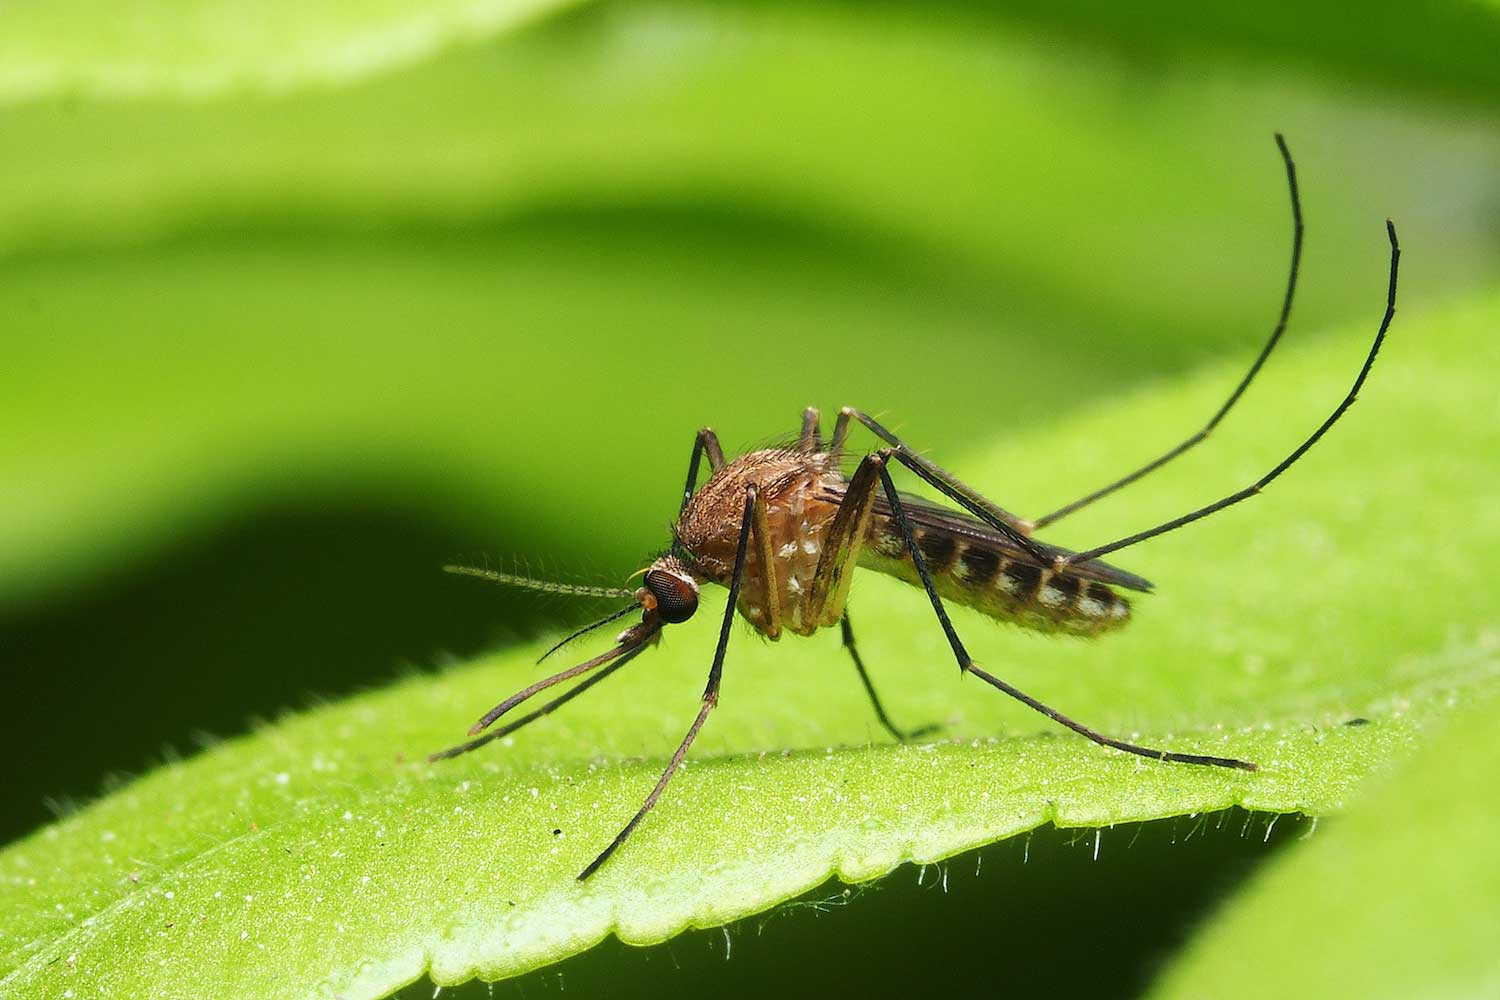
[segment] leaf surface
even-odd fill
[[[693,429],[712,422],[732,446],[790,431],[803,405],[856,405],[899,418],[918,445],[947,451],[1006,426],[1024,429],[1227,352],[1248,357],[1280,300],[1289,229],[1285,185],[1270,133],[1283,129],[1299,159],[1310,227],[1298,335],[1366,313],[1384,269],[1379,213],[1397,217],[1409,242],[1405,302],[1430,301],[1491,280],[1490,182],[1500,175],[1500,144],[1485,123],[1235,67],[1101,60],[1092,48],[1044,45],[1006,26],[821,6],[598,6],[349,85],[280,96],[236,92],[218,99],[37,100],[0,107],[0,329],[9,338],[0,384],[12,433],[0,436],[0,602],[16,602],[114,570],[266,500],[302,490],[411,497],[438,518],[469,523],[479,552],[555,555],[566,566],[615,569],[657,541],[665,502]],[[0,15],[0,40],[31,37],[4,18],[69,18],[73,6],[8,5]],[[381,19],[396,8],[309,6],[306,16]],[[195,19],[164,3],[141,16],[191,30]],[[571,472],[581,463],[618,489],[579,489]],[[587,528],[617,521],[642,528],[598,539]],[[1151,114],[1122,113],[1129,94],[1147,95]]]
[[[1371,998],[1490,996],[1500,989],[1500,869],[1493,850],[1493,832],[1500,823],[1500,797],[1492,780],[1474,780],[1500,773],[1500,743],[1493,738],[1495,699],[1475,699],[1455,721],[1355,811],[1264,872],[1212,921],[1178,959],[1152,995],[1163,998],[1215,995],[1227,998],[1261,996],[1280,990],[1311,995],[1355,995]],[[1500,656],[1500,635],[1490,632],[1490,656]]]

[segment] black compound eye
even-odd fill
[[[684,622],[693,616],[697,608],[698,598],[696,590],[690,582],[666,571],[651,571],[646,574],[644,582],[656,599],[658,613],[664,622],[674,624]]]

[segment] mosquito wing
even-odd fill
[[[929,500],[903,492],[899,495],[908,518],[914,528],[929,528],[951,533],[961,538],[970,538],[1003,552],[1008,558],[1047,569],[1051,566],[1037,563],[1033,556],[995,528],[965,513],[935,504]],[[1153,585],[1142,577],[1097,560],[1069,566],[1069,573],[1078,577],[1141,592],[1151,592]],[[1037,541],[1037,545],[1049,557],[1071,555],[1071,550]],[[877,496],[874,507],[877,517],[892,517],[891,508],[883,496]],[[825,489],[842,501],[842,487],[832,486]]]

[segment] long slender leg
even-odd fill
[[[1044,566],[1052,560],[1029,536],[1033,528],[1032,524],[1004,510],[952,475],[918,454],[872,417],[854,408],[843,407],[837,420],[831,451],[836,454],[841,450],[851,420],[857,420],[889,445],[888,453],[926,482],[999,531]]]
[[[1294,164],[1282,134],[1276,133],[1275,140],[1284,162],[1289,189],[1294,226],[1290,266],[1279,318],[1271,334],[1247,372],[1226,400],[1201,429],[1176,446],[1132,472],[1035,520],[1034,529],[1040,530],[1138,480],[1175,459],[1206,439],[1244,393],[1282,337],[1288,322],[1298,278],[1304,228]]]
[[[725,458],[715,432],[710,428],[705,427],[698,431],[695,439],[679,514],[685,509],[697,485],[701,458],[706,451],[708,456],[711,470],[716,471],[725,464]]]
[[[511,734],[562,706],[623,667],[646,648],[646,643],[632,649],[604,668],[538,709],[505,725],[492,730],[478,738],[428,756],[429,762],[450,758],[478,749],[492,741]]]
[[[850,569],[856,565],[868,529],[883,460],[880,455],[868,455],[861,462],[846,488],[837,513],[824,541],[821,555],[806,600],[807,621],[826,625],[838,620],[844,645],[852,659],[881,724],[897,739],[902,741],[933,731],[937,726],[928,726],[906,733],[896,727],[887,714],[875,690],[856,647],[851,625],[845,608],[852,576]]]
[[[966,651],[947,614],[910,527],[902,503],[886,468],[882,467],[880,473],[883,487],[912,560],[961,670],[971,673],[1012,697],[1096,743],[1141,756],[1160,760],[1235,768],[1250,771],[1257,770],[1253,763],[1231,758],[1181,753],[1140,746],[1106,736],[1072,719],[979,668]]]
[[[822,450],[822,444],[820,428],[820,415],[819,410],[813,407],[809,407],[804,410],[802,425],[799,435],[798,450],[804,453],[815,453]]]
[[[761,613],[765,616],[759,624],[764,625],[764,634],[773,641],[780,639],[782,628],[782,615],[774,549],[769,524],[769,516],[766,503],[757,497],[752,514],[752,539],[757,557],[762,593]]]
[[[724,660],[742,579],[757,493],[755,485],[747,486],[745,503],[729,593],[717,644],[700,710],[660,778],[637,812],[598,857],[579,874],[578,881],[586,880],[622,845],[634,829],[655,804],[682,761],[710,712],[717,704]]]
[[[891,720],[878,696],[857,649],[851,623],[846,611],[840,621],[843,646],[850,655],[880,723],[896,740],[903,742],[920,737],[935,731],[941,727],[935,725],[926,725],[910,731],[902,731]]]
[[[1348,393],[1321,425],[1286,458],[1253,484],[1215,502],[1174,519],[1106,544],[1054,560],[1057,568],[1086,561],[1130,546],[1171,531],[1238,503],[1259,493],[1311,449],[1353,404],[1372,367],[1394,315],[1400,252],[1394,224],[1386,220],[1391,251],[1386,309],[1371,347]]]
[[[852,578],[851,570],[856,563],[867,532],[876,495],[877,471],[884,460],[877,455],[869,455],[864,458],[846,487],[833,521],[823,541],[821,554],[805,599],[805,621],[821,626],[830,625],[842,618]]]

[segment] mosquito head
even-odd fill
[[[648,616],[654,612],[662,622],[670,624],[685,622],[695,614],[698,606],[699,586],[692,573],[675,556],[667,555],[656,560],[644,573],[644,586],[636,594],[636,598]]]

